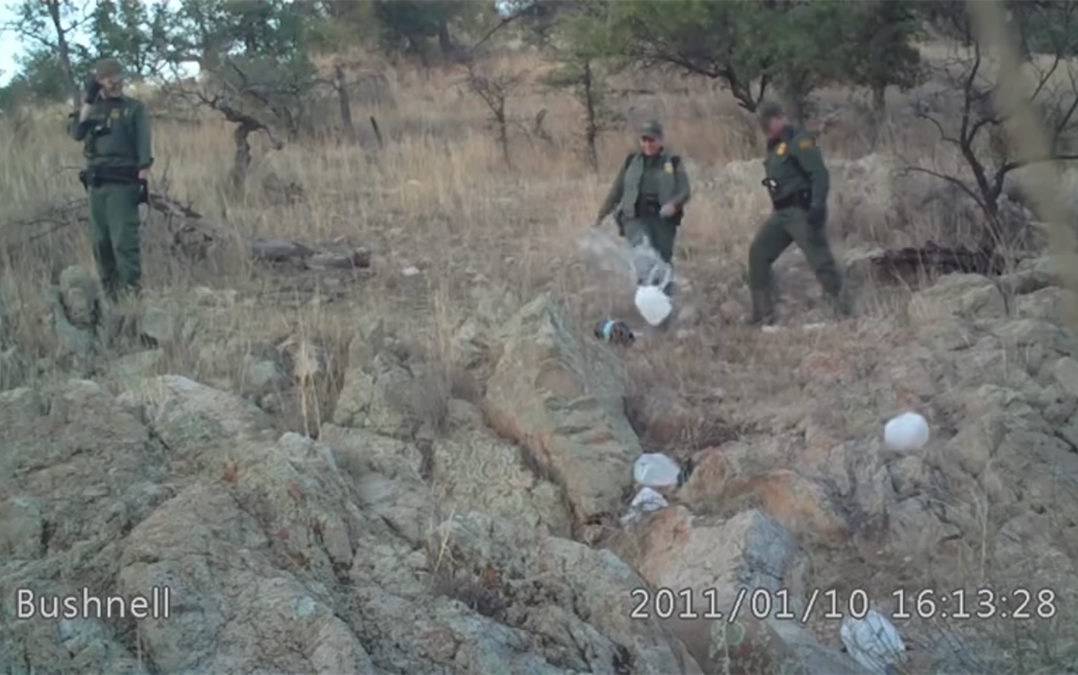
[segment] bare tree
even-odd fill
[[[6,27],[22,37],[26,42],[38,44],[55,55],[63,73],[69,94],[75,103],[81,99],[81,90],[72,65],[72,50],[74,46],[69,38],[89,21],[92,10],[88,2],[75,2],[71,0],[25,0],[14,10],[18,18],[8,23]]]
[[[1063,2],[1035,3],[1019,6],[1025,12],[1053,10],[1052,19],[1061,30],[1041,46],[1042,53],[1027,53],[1024,66],[1035,74],[1033,85],[1027,93],[1027,103],[1038,111],[1048,130],[1050,151],[1041,157],[1019,156],[1004,137],[1013,114],[998,107],[1000,81],[995,71],[999,68],[987,59],[979,36],[973,31],[963,5],[956,3],[947,21],[965,46],[957,46],[954,57],[932,67],[936,76],[945,85],[942,91],[918,103],[915,114],[935,127],[942,142],[956,151],[969,174],[956,175],[937,169],[907,163],[904,171],[927,174],[952,185],[975,202],[987,220],[981,243],[986,248],[1007,247],[1014,244],[1015,233],[1009,232],[1001,217],[1000,204],[1008,176],[1017,169],[1036,163],[1078,160],[1078,148],[1067,148],[1067,141],[1078,129],[1078,67],[1068,57],[1078,44],[1078,2],[1067,0]],[[1020,45],[1032,44],[1033,40],[1025,34],[1032,22],[1015,20]],[[948,109],[957,91],[958,114],[953,116]]]
[[[274,132],[271,120],[281,122],[282,105],[271,101],[272,91],[255,85],[245,69],[234,61],[229,60],[225,62],[230,76],[224,77],[215,74],[207,78],[205,83],[197,85],[189,81],[178,81],[170,87],[168,93],[174,97],[215,110],[236,126],[233,133],[235,148],[233,164],[229,173],[230,184],[237,189],[242,188],[251,162],[250,134],[257,132],[265,133],[275,150],[284,147]],[[286,121],[294,121],[294,115],[290,113],[282,119]]]
[[[334,73],[333,86],[338,98],[339,107],[342,124],[350,139],[354,139],[356,135],[356,131],[353,123],[350,102],[350,88],[345,76],[343,65],[339,62],[334,65]]]
[[[498,143],[507,166],[512,166],[509,148],[509,118],[507,110],[507,102],[512,93],[523,81],[523,73],[499,73],[484,75],[479,73],[472,61],[466,63],[467,73],[465,81],[469,89],[482,100],[490,112],[491,120],[497,132]]]

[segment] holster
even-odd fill
[[[802,190],[777,200],[773,200],[773,209],[776,211],[791,208],[797,208],[808,209],[811,202],[811,193],[807,190]]]

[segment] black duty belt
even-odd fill
[[[797,208],[808,209],[811,201],[811,194],[807,191],[799,191],[785,197],[772,201],[774,210],[781,210],[791,208]]]
[[[640,199],[636,205],[636,213],[638,217],[655,217],[659,216],[661,208],[659,202],[650,200]]]
[[[123,184],[139,182],[138,169],[134,167],[97,167],[91,166],[79,173],[80,182],[87,187],[99,187],[105,184]]]

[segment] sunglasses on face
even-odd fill
[[[641,139],[642,142],[651,143],[657,142],[658,140],[659,139],[653,137],[647,136],[642,136]]]

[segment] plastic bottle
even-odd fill
[[[614,344],[623,345],[628,345],[633,343],[635,339],[635,335],[629,326],[623,321],[608,318],[604,318],[597,323],[594,332],[595,336],[600,339]]]

